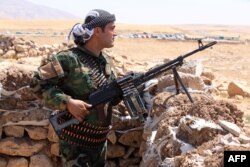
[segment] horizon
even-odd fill
[[[85,4],[79,0],[73,0],[69,1],[65,0],[45,0],[37,2],[37,0],[27,0],[33,3],[48,7],[62,10],[74,15],[78,18],[83,20],[86,14],[92,9],[97,9],[97,8],[106,10],[116,15],[116,22],[123,24],[155,24],[159,25],[184,24],[200,24],[204,25],[208,24],[219,25],[241,25],[245,26],[250,25],[250,19],[248,18],[250,14],[250,0],[237,0],[239,1],[231,0],[202,0],[204,1],[196,0],[191,0],[187,1],[183,0],[130,0],[122,1],[106,0],[105,2],[97,0],[93,0]]]

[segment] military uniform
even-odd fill
[[[71,98],[82,100],[88,103],[88,96],[99,87],[110,82],[115,79],[115,76],[111,66],[110,60],[102,53],[98,57],[94,55],[89,51],[80,47],[76,47],[74,48],[60,52],[45,61],[43,61],[31,84],[34,92],[42,97],[46,105],[58,110],[63,111],[65,110],[68,99]],[[95,107],[91,108],[90,113],[85,119],[85,120],[77,125],[71,125],[63,129],[59,137],[61,139],[60,144],[60,149],[64,165],[73,167],[88,166],[104,166],[106,143],[106,136],[109,131],[109,128],[111,116],[111,108],[104,105],[100,105]],[[60,119],[60,123],[64,122],[73,117],[69,113]]]

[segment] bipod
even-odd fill
[[[179,94],[180,91],[178,82],[179,82],[185,93],[188,97],[191,102],[193,103],[193,100],[191,96],[183,83],[176,69],[176,67],[173,67],[172,69],[173,71],[174,79],[176,90],[176,94]]]

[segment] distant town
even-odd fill
[[[228,42],[237,43],[241,43],[239,35],[238,37],[234,37],[216,36],[193,36],[181,33],[150,33],[144,32],[142,33],[133,33],[123,34],[119,34],[118,37],[123,38],[148,38],[164,40],[177,40],[175,41],[182,40],[180,41],[187,40],[200,40],[200,39],[204,41],[215,41],[213,40],[220,42]]]
[[[120,32],[119,34],[118,32],[118,38],[124,38],[139,39],[137,38],[147,39],[145,38],[152,39],[167,40],[186,41],[198,40],[209,41],[213,41],[229,43],[242,43],[245,41],[240,40],[240,36],[230,36],[232,37],[220,35],[216,36],[204,36],[198,35],[200,36],[191,35],[180,33],[149,33],[145,32],[137,33],[133,33],[129,32],[129,33]],[[62,32],[58,32],[48,33],[37,31],[39,32],[13,32],[11,33],[7,31],[1,34],[7,35],[26,36],[52,36],[50,37],[57,36],[65,36],[65,37],[69,34]],[[247,42],[249,41],[248,39]]]

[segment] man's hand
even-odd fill
[[[92,105],[80,100],[74,99],[69,99],[68,103],[67,104],[67,108],[68,110],[77,120],[82,121],[86,118],[85,117],[89,114],[89,112],[88,108],[92,107]]]

